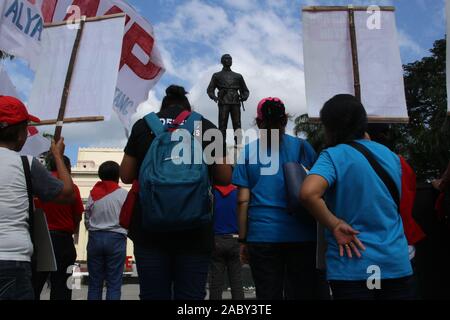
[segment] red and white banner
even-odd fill
[[[147,100],[149,92],[164,73],[164,65],[159,51],[156,45],[152,25],[135,11],[131,6],[122,0],[43,0],[42,11],[45,22],[58,22],[78,18],[82,16],[92,17],[125,12],[126,20],[119,74],[114,102],[114,109],[127,130],[130,129],[132,116],[136,111],[139,104]]]
[[[26,142],[20,153],[22,155],[37,157],[50,150],[51,143],[50,140],[40,135],[38,130],[36,127],[28,126],[28,137]]]
[[[41,10],[42,0],[0,0],[0,50],[12,55],[23,58],[32,65],[36,63],[39,57],[41,46],[41,38],[44,25]]]

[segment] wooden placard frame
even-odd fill
[[[57,141],[60,139],[64,122],[65,123],[76,123],[95,122],[104,121],[104,117],[100,116],[65,118],[67,103],[70,93],[70,89],[73,73],[76,63],[77,56],[83,33],[85,24],[90,22],[94,22],[117,18],[126,17],[126,13],[119,13],[108,15],[88,18],[85,16],[70,22],[65,21],[56,23],[49,23],[44,25],[44,28],[49,28],[58,27],[66,25],[79,25],[74,43],[63,89],[60,107],[58,114],[58,118],[54,120],[44,120],[35,125],[41,126],[46,125],[56,125],[54,136],[54,140]]]
[[[354,83],[354,87],[355,97],[361,102],[361,88],[359,66],[358,48],[354,12],[357,11],[367,11],[371,6],[351,6],[308,6],[303,8],[302,11],[310,13],[347,11],[348,15],[348,22],[350,37]],[[376,117],[368,117],[369,123],[409,123],[410,119],[409,118],[398,118]],[[379,11],[394,12],[397,10],[392,6],[379,6]],[[320,122],[320,118],[309,118],[312,123]]]

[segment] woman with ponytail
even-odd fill
[[[287,299],[294,300],[315,298],[315,292],[316,228],[315,224],[306,223],[287,212],[287,200],[283,169],[283,164],[290,162],[300,162],[306,167],[312,167],[316,158],[316,154],[308,142],[285,133],[289,117],[282,101],[277,98],[265,98],[258,104],[256,122],[260,132],[259,139],[247,145],[241,155],[241,160],[234,171],[233,178],[233,184],[239,186],[238,205],[239,233],[239,239],[241,243],[241,258],[244,263],[249,263],[255,283],[257,298],[261,300],[276,300]],[[278,169],[270,173],[266,172],[267,166],[257,155],[266,154],[272,159],[279,160],[277,164],[270,164]]]

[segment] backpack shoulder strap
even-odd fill
[[[165,132],[165,128],[160,119],[156,114],[156,113],[151,112],[153,113],[151,113],[144,117],[144,119],[146,122],[146,123],[150,129],[155,135],[156,136],[160,135]]]
[[[185,123],[181,128],[185,129],[191,133],[194,133],[195,127],[195,123],[202,120],[203,116],[198,113],[194,112],[192,112],[188,118],[187,118]]]
[[[33,202],[32,185],[31,173],[30,164],[29,160],[27,156],[21,156],[22,163],[25,177],[26,181],[27,190],[29,205],[29,224],[30,234],[32,234],[33,226],[32,228],[33,220],[34,206]],[[33,239],[33,237],[30,238]]]
[[[391,195],[399,210],[400,210],[400,194],[398,189],[393,179],[389,174],[379,163],[375,158],[372,153],[368,148],[361,144],[356,142],[350,142],[346,144],[352,147],[361,153],[366,158],[373,169],[387,187]]]

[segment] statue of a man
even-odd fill
[[[229,117],[231,113],[233,127],[234,131],[241,129],[241,104],[249,98],[249,91],[242,75],[234,72],[231,70],[232,62],[232,57],[228,54],[224,54],[221,59],[221,62],[223,66],[223,70],[213,75],[207,90],[209,97],[217,103],[219,107],[219,129],[222,133],[225,140],[226,138],[226,133]],[[241,141],[240,137],[235,137],[235,143],[240,145]],[[216,97],[216,89],[218,89],[218,94]]]

